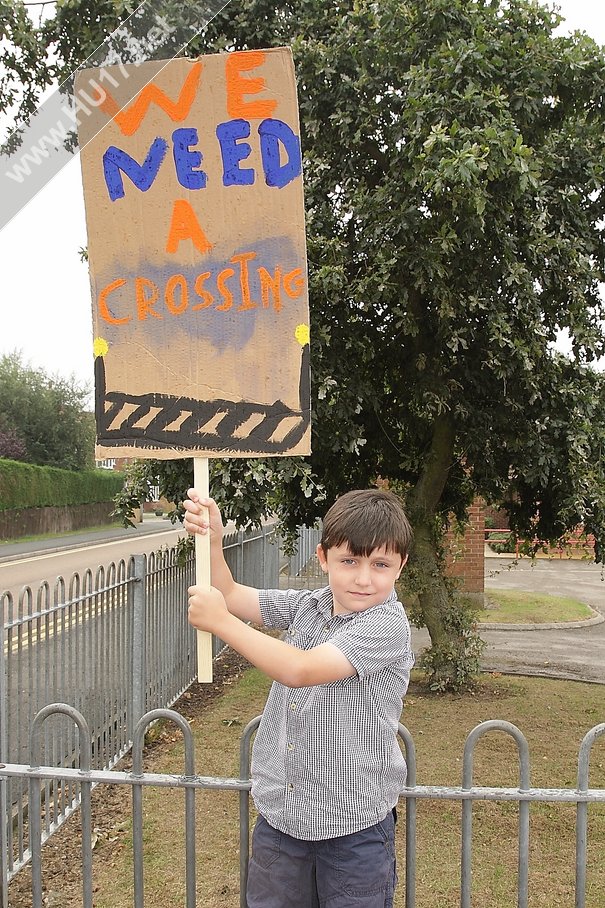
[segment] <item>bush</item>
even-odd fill
[[[0,458],[0,510],[8,510],[54,506],[73,506],[107,501],[111,501],[121,489],[123,484],[123,474],[101,470],[71,471],[50,467],[41,467]]]
[[[516,538],[512,533],[505,531],[494,531],[488,535],[487,540],[486,540],[491,549],[498,554],[503,554],[510,553],[515,551],[517,542]]]
[[[475,676],[480,672],[480,658],[486,644],[478,635],[474,611],[467,602],[459,600],[452,603],[445,616],[444,624],[449,633],[447,640],[424,651],[418,665],[428,676],[428,685],[431,690],[438,692],[452,691],[457,692],[473,686]]]

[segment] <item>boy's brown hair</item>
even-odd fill
[[[387,552],[400,554],[403,560],[407,556],[412,540],[413,532],[400,500],[393,492],[386,490],[366,489],[347,492],[338,498],[330,508],[324,517],[321,545],[325,553],[332,547],[346,544],[352,555],[368,557],[374,549],[384,547]]]

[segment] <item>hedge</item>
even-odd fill
[[[31,508],[51,506],[70,506],[111,501],[122,488],[123,482],[123,474],[104,470],[71,471],[50,467],[33,465],[0,458],[0,510]]]

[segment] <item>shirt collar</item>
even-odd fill
[[[318,611],[327,619],[334,617],[340,618],[344,620],[348,620],[365,612],[360,612],[334,616],[332,615],[333,597],[330,586],[314,591],[313,595]],[[396,603],[398,599],[396,591],[393,589],[387,598],[377,605]]]

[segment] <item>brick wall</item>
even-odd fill
[[[490,521],[488,525],[496,529],[509,529],[508,516],[506,511],[485,505],[485,513],[486,521]]]
[[[465,529],[464,536],[450,529],[446,537],[447,557],[447,574],[452,577],[459,578],[461,582],[460,589],[464,592],[474,594],[484,594],[484,550],[485,528],[485,505],[481,499],[476,499],[469,509],[469,522]]]
[[[108,524],[115,520],[110,514],[115,506],[113,501],[76,506],[48,507],[0,511],[0,540],[16,540],[26,536],[34,536],[75,531]]]

